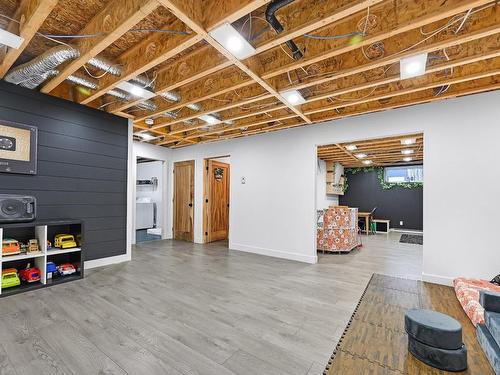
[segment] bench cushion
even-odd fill
[[[449,316],[432,310],[416,309],[410,309],[405,315],[405,328],[408,335],[425,344],[434,347],[443,349],[454,350],[461,348],[463,344],[462,339],[462,327],[458,321]]]

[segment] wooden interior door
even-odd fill
[[[205,192],[205,242],[210,242],[228,239],[229,229],[229,216],[230,174],[230,165],[228,164],[212,160],[206,160]]]
[[[186,161],[184,162],[178,162],[174,163],[174,183],[173,206],[173,235],[174,239],[188,241],[193,241],[194,198],[194,161]]]

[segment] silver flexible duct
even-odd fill
[[[49,78],[53,77],[59,73],[56,68],[65,62],[79,57],[80,53],[78,49],[64,45],[60,45],[50,49],[41,55],[26,63],[18,66],[10,70],[5,77],[5,81],[31,89],[33,89],[37,87]],[[98,58],[92,58],[89,62],[89,64],[99,69],[107,71],[111,74],[117,75],[121,75],[121,68],[114,66],[105,60]],[[89,80],[84,80],[82,77],[70,76],[68,80],[86,87],[93,88],[94,84]],[[79,78],[83,79],[78,82]]]
[[[60,65],[66,61],[76,58],[80,56],[80,52],[72,47],[61,45],[53,48],[32,60],[24,64],[18,66],[10,70],[5,77],[5,81],[28,88],[35,88],[50,77],[46,74],[50,71],[53,71]],[[36,82],[37,84],[33,86],[34,83],[30,83],[27,87],[26,82]],[[46,79],[41,80],[42,76]]]
[[[160,95],[160,96],[169,101],[174,102],[178,102],[180,101],[180,97],[177,93],[173,92],[168,92],[168,91],[161,94]]]
[[[96,68],[109,73],[115,76],[120,76],[122,72],[122,68],[102,58],[98,58],[94,57],[89,60],[87,64],[91,65]]]
[[[151,88],[153,91],[155,87],[155,82],[149,79],[148,78],[146,75],[142,74],[138,76],[137,76],[134,78],[130,80],[130,81],[138,84],[144,88]]]
[[[49,70],[49,71],[36,75],[30,77],[23,81],[21,81],[16,85],[30,89],[33,89],[37,87],[42,83],[48,79],[53,77],[59,74],[59,70]]]
[[[107,94],[111,95],[120,99],[124,101],[132,101],[136,99],[132,95],[120,90],[113,89],[113,90],[108,91]],[[157,110],[157,106],[156,105],[153,101],[149,100],[144,100],[135,105],[138,106],[136,107],[146,110],[153,111]]]
[[[162,114],[161,117],[169,118],[173,119],[177,119],[178,116],[177,115],[175,112],[166,112]],[[191,125],[195,122],[192,120],[183,120],[183,123],[189,125]]]
[[[194,103],[192,104],[188,104],[186,107],[192,110],[196,111],[200,111],[202,110],[202,106],[199,104]]]
[[[72,83],[95,90],[99,87],[96,80],[90,79],[86,77],[83,77],[77,74],[73,74],[69,76],[68,76],[66,80]]]

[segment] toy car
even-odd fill
[[[18,276],[17,271],[15,268],[10,268],[2,271],[2,279],[1,284],[2,288],[8,288],[20,285],[20,280]]]
[[[73,235],[65,234],[59,234],[55,236],[54,247],[64,249],[72,248],[77,247],[75,240]]]
[[[29,263],[25,269],[19,271],[19,276],[21,280],[29,283],[40,281],[41,278],[39,269],[35,267],[30,267]]]
[[[20,254],[21,251],[21,247],[18,241],[13,239],[4,239],[2,242],[2,253],[4,256]]]
[[[67,276],[77,272],[76,271],[75,267],[72,264],[68,263],[63,263],[65,264],[62,264],[57,267],[58,273],[62,276]]]

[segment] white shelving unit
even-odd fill
[[[27,263],[31,260],[31,265],[39,269],[41,274],[41,281],[31,284],[23,283],[19,286],[3,289],[0,282],[0,296],[15,294],[30,290],[42,288],[47,286],[82,278],[83,276],[83,259],[82,248],[59,249],[57,248],[47,249],[47,240],[51,241],[54,239],[48,237],[50,227],[76,226],[80,225],[80,234],[83,229],[83,223],[72,220],[70,221],[57,221],[38,224],[36,223],[13,224],[0,226],[0,244],[6,238],[11,237],[8,232],[13,231],[25,230],[27,234],[30,231],[34,232],[34,236],[38,241],[40,252],[38,253],[11,255],[4,256],[2,251],[0,251],[0,269],[15,268],[24,261]],[[52,261],[53,257],[65,254],[78,253],[80,254],[72,258],[77,259],[81,269],[74,275],[61,277],[57,279],[47,280],[46,270],[47,262]]]

